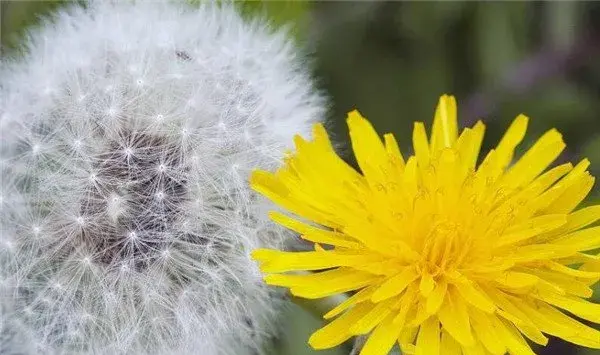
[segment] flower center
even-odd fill
[[[423,240],[421,252],[420,268],[422,272],[435,276],[442,274],[455,269],[462,264],[463,260],[469,249],[468,243],[461,231],[461,225],[457,223],[449,221],[441,221],[433,224]]]
[[[166,137],[144,133],[124,132],[119,141],[110,142],[105,153],[93,159],[94,177],[85,196],[80,203],[82,216],[86,223],[82,228],[80,236],[86,244],[98,253],[100,261],[106,264],[127,264],[129,268],[143,269],[156,258],[160,257],[173,240],[182,236],[172,227],[182,212],[182,205],[186,200],[186,181],[183,173],[182,148]]]

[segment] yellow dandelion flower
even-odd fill
[[[544,346],[551,335],[585,347],[600,348],[600,332],[579,322],[572,316],[600,323],[600,305],[584,300],[592,295],[591,286],[600,279],[600,258],[589,253],[600,246],[600,227],[590,226],[600,219],[600,205],[574,210],[592,188],[595,179],[587,172],[588,159],[574,166],[565,163],[547,170],[565,147],[561,134],[553,129],[547,132],[519,159],[513,162],[516,147],[524,139],[528,118],[522,115],[516,118],[497,146],[478,165],[478,157],[485,129],[481,122],[458,133],[456,100],[450,96],[442,96],[436,111],[431,134],[428,139],[424,123],[415,123],[413,135],[414,156],[404,159],[393,136],[386,133],[382,141],[369,122],[356,111],[350,112],[347,119],[353,150],[360,168],[359,173],[337,156],[322,125],[315,125],[312,142],[295,137],[296,152],[290,154],[277,172],[255,171],[250,179],[253,188],[303,220],[273,211],[271,216],[274,221],[302,235],[305,240],[315,243],[315,251],[293,252],[262,249],[253,251],[253,257],[260,262],[267,284],[290,288],[293,295],[311,299],[352,291],[354,295],[324,315],[325,319],[335,319],[312,335],[308,342],[316,349],[333,347],[356,335],[369,334],[361,355],[384,355],[398,342],[404,352],[424,355],[487,354],[534,354],[526,339]],[[320,271],[312,273],[287,273],[301,270]]]

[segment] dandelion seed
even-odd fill
[[[413,134],[414,155],[404,159],[393,136],[386,133],[382,141],[368,121],[355,111],[348,114],[351,143],[361,172],[354,170],[336,155],[322,125],[315,125],[311,142],[295,136],[296,149],[276,173],[255,170],[251,178],[252,187],[289,211],[318,225],[308,224],[278,212],[271,213],[271,218],[315,244],[315,251],[287,252],[268,249],[255,249],[253,256],[260,264],[267,284],[289,288],[293,295],[313,299],[350,291],[356,291],[349,299],[325,314],[326,319],[335,319],[312,335],[308,341],[315,349],[332,348],[355,335],[369,335],[361,355],[385,355],[397,342],[407,354],[534,354],[526,340],[545,346],[550,335],[586,347],[600,349],[600,332],[574,319],[572,315],[596,323],[600,323],[600,305],[586,301],[592,294],[591,286],[600,279],[600,259],[589,252],[600,247],[600,227],[588,227],[600,219],[600,205],[575,210],[593,186],[594,179],[587,171],[589,162],[585,159],[576,165],[564,164],[547,169],[565,147],[562,136],[554,129],[547,132],[519,159],[514,159],[515,149],[524,137],[528,120],[523,114],[516,118],[498,145],[477,163],[485,128],[481,122],[459,134],[455,98],[442,95],[436,111],[431,134],[427,136],[423,123],[416,123]],[[287,274],[299,270],[320,271],[312,274]]]

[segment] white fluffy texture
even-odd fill
[[[282,304],[281,296],[263,285],[260,274],[248,253],[254,248],[264,246],[279,248],[288,235],[266,219],[267,202],[248,189],[247,178],[252,168],[273,169],[282,158],[295,133],[307,135],[313,122],[323,114],[323,100],[314,90],[301,61],[283,32],[272,33],[262,21],[244,22],[231,6],[205,5],[199,9],[180,4],[120,4],[96,2],[87,9],[75,8],[60,11],[56,18],[31,35],[25,59],[7,65],[1,74],[0,133],[1,194],[0,293],[3,319],[0,352],[10,354],[32,353],[147,354],[262,354],[270,338],[276,334],[276,309]]]

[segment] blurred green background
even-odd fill
[[[409,152],[413,120],[430,122],[438,97],[443,93],[456,94],[459,104],[459,115],[463,126],[482,118],[488,127],[485,145],[491,147],[518,113],[525,113],[533,119],[524,149],[545,130],[555,127],[563,133],[568,147],[561,159],[574,161],[586,157],[591,158],[593,175],[600,176],[600,2],[559,1],[549,2],[396,2],[362,1],[353,2],[253,1],[240,4],[247,16],[267,15],[275,25],[288,25],[301,47],[312,55],[312,65],[319,88],[330,98],[329,126],[338,142],[346,142],[345,113],[356,107],[373,122],[379,132],[393,132]],[[18,55],[25,28],[37,22],[38,17],[66,3],[55,1],[2,1],[0,31],[2,55]],[[275,354],[288,355],[316,354],[305,345],[308,337],[321,323],[316,317],[295,306],[290,309],[289,322],[285,337],[279,340]],[[578,349],[558,340],[551,340],[549,347],[538,352],[545,355],[593,355],[600,351]],[[318,353],[324,355],[349,354],[347,347]],[[597,187],[588,201],[600,202]],[[342,148],[342,154],[351,159],[348,149]]]

